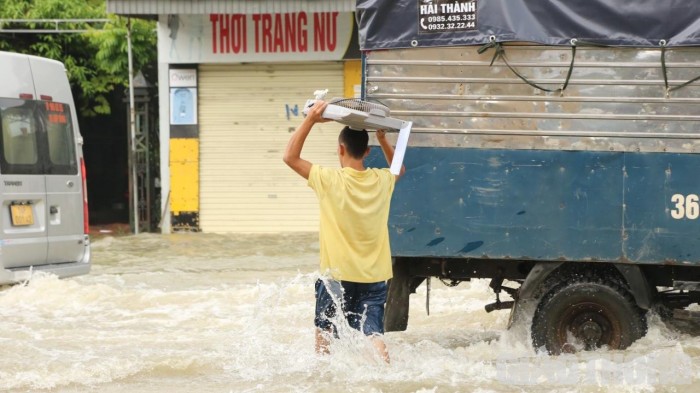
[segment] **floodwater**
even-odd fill
[[[313,352],[313,286],[316,275],[318,245],[315,234],[275,235],[149,234],[134,236],[102,238],[93,242],[93,271],[87,276],[61,280],[40,274],[23,284],[0,290],[0,391],[28,392],[425,392],[697,392],[700,387],[700,336],[669,327],[652,314],[648,335],[624,351],[600,351],[551,357],[534,352],[524,331],[506,330],[508,311],[484,313],[483,305],[494,300],[487,281],[477,280],[451,289],[433,279],[429,317],[425,310],[426,288],[423,284],[412,298],[408,331],[385,334],[391,357],[390,366],[379,360],[366,338],[342,328],[327,357]]]

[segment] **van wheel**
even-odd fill
[[[543,297],[534,314],[531,333],[534,347],[538,349],[544,347],[550,354],[571,353],[581,350],[593,350],[605,347],[609,349],[622,349],[626,348],[646,333],[646,319],[643,310],[637,307],[633,297],[623,286],[616,282],[596,277],[577,277],[554,288]]]

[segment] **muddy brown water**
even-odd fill
[[[533,351],[526,331],[506,330],[508,311],[487,314],[482,307],[495,299],[484,279],[449,288],[433,279],[429,317],[425,310],[425,285],[412,295],[409,329],[385,335],[392,361],[388,366],[379,361],[365,338],[345,328],[327,356],[317,356],[313,350],[313,285],[316,277],[318,246],[316,234],[269,235],[147,234],[137,236],[103,237],[93,242],[93,269],[89,275],[61,280],[45,275],[35,275],[28,283],[0,289],[0,391],[19,392],[417,392],[696,392],[700,390],[700,337],[692,331],[678,330],[650,314],[649,334],[627,350],[590,352],[551,357]]]

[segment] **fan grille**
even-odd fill
[[[372,102],[364,101],[359,99],[351,98],[334,98],[330,100],[327,103],[343,107],[368,113],[372,110],[378,110],[384,112],[384,116],[390,116],[390,111],[388,107],[384,105]]]

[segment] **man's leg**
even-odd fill
[[[337,292],[341,286],[337,282],[330,280],[326,283],[324,280],[318,279],[315,284],[315,294],[316,298],[315,315],[314,323],[316,327],[315,334],[315,351],[319,354],[328,354],[330,345],[330,336],[336,334],[336,328],[330,320],[335,317],[337,308],[336,304],[339,300]]]
[[[348,318],[355,318],[356,323],[355,327],[371,338],[373,345],[381,357],[385,362],[389,363],[389,356],[387,348],[382,338],[384,331],[384,310],[387,294],[387,286],[386,282],[379,282],[368,284],[356,284],[357,287],[354,293],[354,306],[352,310],[347,311],[353,315]]]
[[[333,331],[328,330],[324,331],[317,327],[315,337],[315,352],[318,354],[329,354],[330,350],[330,342],[329,338]]]
[[[383,340],[381,335],[374,335],[372,338],[372,343],[375,348],[380,356],[386,363],[390,363],[390,359],[387,347]]]

